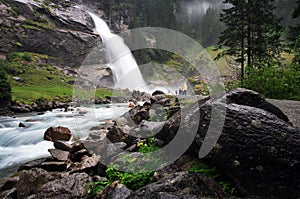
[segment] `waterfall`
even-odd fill
[[[114,75],[115,83],[115,87],[125,89],[127,88],[131,90],[135,89],[138,90],[142,90],[141,88],[145,86],[145,82],[140,71],[138,66],[130,50],[121,37],[115,34],[111,33],[111,32],[107,24],[103,20],[93,13],[89,13],[93,20],[95,25],[95,29],[100,35],[105,47],[106,51],[107,60]]]

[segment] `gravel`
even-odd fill
[[[267,99],[267,101],[268,101],[276,106],[284,112],[288,117],[291,123],[295,126],[299,128],[300,128],[300,101],[285,100],[281,100]]]

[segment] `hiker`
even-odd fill
[[[187,83],[184,83],[183,88],[183,95],[187,95]]]

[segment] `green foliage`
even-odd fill
[[[73,79],[65,76],[58,70],[55,67],[47,65],[42,65],[38,64],[40,59],[44,60],[48,58],[48,55],[43,55],[25,52],[14,52],[7,54],[7,60],[0,60],[0,68],[4,69],[8,74],[8,78],[10,79],[10,83],[12,90],[12,100],[29,104],[41,98],[43,98],[51,100],[58,97],[62,99],[62,101],[69,101],[72,94],[72,85],[68,84],[67,82]],[[21,77],[21,81],[16,81],[11,78],[15,76]]]
[[[203,173],[212,178],[213,179],[214,179],[220,175],[216,169],[217,168],[209,168],[207,165],[199,163],[197,163],[193,165],[189,170],[191,172],[196,172]]]
[[[33,60],[33,56],[31,55],[34,55],[26,52],[13,52],[8,54],[7,53],[7,57],[6,55],[8,61],[11,62],[16,62],[25,61],[29,62]]]
[[[226,25],[226,29],[221,34],[219,42],[219,48],[226,47],[229,48],[219,54],[217,58],[227,55],[235,56],[237,62],[241,63],[241,79],[243,82],[244,76],[245,61],[249,67],[257,67],[263,63],[271,64],[282,50],[281,38],[282,28],[280,25],[280,20],[274,15],[275,5],[275,0],[242,1],[238,0],[224,0],[223,3],[228,3],[232,4],[232,7],[224,9],[221,15],[221,21]]]
[[[118,166],[114,165],[107,168],[106,172],[108,179],[108,181],[102,181],[91,183],[89,184],[88,188],[88,192],[93,195],[96,195],[97,193],[116,181],[124,185],[128,188],[132,190],[136,190],[144,186],[153,182],[154,178],[153,179],[154,172],[138,173],[135,172],[131,173],[122,172],[118,170]]]
[[[159,150],[159,146],[158,148],[154,143],[155,138],[147,138],[149,139],[139,142],[137,146],[139,147],[138,152],[143,153],[149,153]]]
[[[144,186],[153,182],[153,178],[154,172],[136,173],[137,172],[129,173],[118,171],[118,167],[116,166],[111,166],[113,167],[109,167],[106,171],[106,173],[108,177],[110,182],[118,181],[122,184],[123,184],[127,187],[132,190],[136,190]]]
[[[38,30],[43,29],[53,29],[53,26],[49,23],[47,19],[41,18],[40,17],[39,21],[26,20],[22,26],[23,28],[28,29]]]
[[[5,101],[10,100],[11,94],[11,88],[6,75],[5,71],[0,67],[0,101],[5,100]]]
[[[133,157],[129,154],[121,157],[123,165],[127,165],[126,169],[131,172],[125,172],[119,171],[119,165],[112,165],[107,168],[106,173],[108,181],[103,181],[92,183],[90,183],[88,188],[90,194],[95,195],[100,191],[114,182],[118,181],[127,187],[132,190],[136,190],[140,188],[153,182],[154,178],[154,171],[146,172],[141,172],[139,173],[134,171],[134,165],[139,165],[139,157]],[[138,152],[146,154],[159,150],[159,149],[154,143],[155,138],[151,137],[138,143],[139,148]],[[156,160],[147,162],[154,162],[154,164],[158,164],[160,160]]]
[[[223,180],[225,179],[216,168],[211,168],[205,164],[199,163],[200,162],[196,163],[188,170],[191,172],[197,172],[206,174],[208,176],[216,181],[222,188],[222,190],[230,194],[232,194],[234,193],[236,189],[233,186],[228,180]]]
[[[88,190],[89,194],[93,195],[93,196],[97,194],[97,193],[101,191],[112,183],[108,182],[109,181],[97,181],[99,182],[88,183]]]
[[[300,71],[292,66],[279,67],[274,65],[271,66],[263,65],[258,69],[248,68],[248,75],[245,79],[243,87],[256,91],[268,98],[279,99],[283,99],[300,100],[300,86],[299,88],[300,80]]]
[[[297,0],[296,2],[297,4],[295,9],[293,13],[293,17],[296,18],[300,16],[300,0]]]
[[[19,42],[14,43],[17,45],[15,46],[22,47],[24,46]]]
[[[298,37],[295,42],[294,47],[294,54],[295,56],[293,60],[293,65],[297,67],[296,68],[300,69],[300,35],[299,33]]]
[[[235,80],[235,81],[224,82],[225,86],[225,90],[226,92],[230,92],[230,91],[240,87],[241,85],[240,86],[240,81]]]

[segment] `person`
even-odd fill
[[[183,89],[184,91],[183,92],[184,94],[182,95],[187,95],[187,83],[184,83],[184,88]]]
[[[175,95],[179,94],[178,93],[176,89],[175,91]]]

